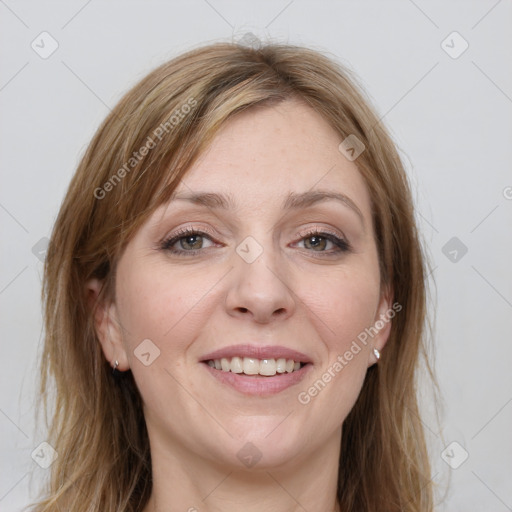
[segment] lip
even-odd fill
[[[300,382],[312,368],[312,360],[306,354],[283,346],[266,346],[246,344],[239,344],[219,349],[204,355],[200,360],[201,365],[220,383],[228,386],[245,395],[262,396],[274,395]],[[289,373],[277,374],[273,376],[251,376],[218,370],[209,366],[206,362],[216,359],[237,357],[249,357],[259,359],[292,359],[296,362],[300,362],[304,365],[298,370]]]
[[[201,357],[200,361],[205,362],[216,359],[237,357],[249,357],[259,359],[277,359],[279,358],[292,359],[296,362],[311,363],[311,358],[301,352],[282,346],[265,346],[246,344],[238,344],[216,350]]]
[[[274,376],[251,376],[218,370],[209,366],[209,365],[202,361],[200,365],[222,384],[227,385],[239,392],[246,395],[261,396],[267,396],[276,394],[300,382],[306,375],[312,367],[312,364],[307,364],[300,369],[287,374],[278,374]]]

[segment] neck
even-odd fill
[[[165,447],[156,442],[152,443],[152,459],[153,487],[151,497],[143,512],[222,512],[274,510],[281,512],[312,512],[339,511],[336,495],[341,431],[337,431],[327,443],[313,453],[301,454],[278,467],[271,468],[244,470],[237,468],[217,465],[210,460],[188,453],[180,453],[180,447]]]

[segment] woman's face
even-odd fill
[[[339,151],[341,139],[315,111],[298,101],[291,99],[276,106],[255,108],[238,115],[224,125],[207,152],[192,167],[176,190],[175,197],[152,215],[126,247],[117,269],[115,304],[110,307],[110,338],[101,340],[107,359],[120,361],[119,369],[132,371],[144,402],[144,412],[152,446],[226,465],[272,467],[316,453],[330,443],[339,442],[341,425],[358,397],[368,366],[376,362],[372,348],[384,346],[388,325],[373,337],[364,334],[390,306],[381,291],[378,259],[371,218],[370,196],[357,167]]]

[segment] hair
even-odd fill
[[[112,370],[102,352],[93,321],[94,308],[88,304],[85,283],[95,277],[104,283],[98,300],[114,299],[116,265],[127,243],[153,211],[168,200],[188,169],[215,136],[221,126],[235,114],[258,105],[271,105],[294,98],[305,102],[326,120],[342,140],[354,134],[366,147],[355,162],[370,192],[374,232],[379,258],[381,285],[389,288],[402,309],[393,319],[389,337],[379,363],[368,369],[360,395],[343,424],[337,495],[342,511],[426,512],[433,511],[433,492],[426,443],[418,406],[417,377],[422,355],[427,359],[425,261],[415,222],[411,189],[393,141],[350,71],[319,51],[286,44],[265,44],[255,48],[232,43],[216,43],[191,50],[158,67],[125,94],[98,129],[79,164],[57,216],[46,256],[42,294],[45,317],[45,332],[40,385],[52,445],[59,455],[51,467],[47,493],[34,507],[37,512],[71,510],[75,512],[142,511],[152,490],[151,456],[140,394],[130,370],[113,379]]]

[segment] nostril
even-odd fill
[[[240,312],[245,313],[249,310],[248,309],[244,307],[240,307],[238,308]]]

